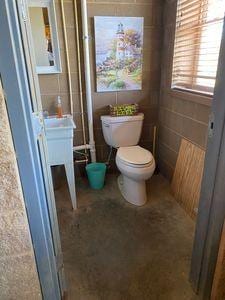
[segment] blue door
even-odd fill
[[[23,0],[14,1],[10,0],[1,0],[0,5],[0,74],[6,101],[17,159],[26,207],[39,277],[42,291],[43,299],[56,300],[61,298],[65,290],[65,284],[61,249],[52,183],[51,172],[46,162],[47,158],[45,135],[43,125],[39,95],[35,75],[32,64],[32,58],[26,37],[26,21],[24,11]]]

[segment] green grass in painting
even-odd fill
[[[136,83],[140,83],[141,81],[142,76],[142,72],[141,68],[136,69],[134,72],[133,71],[130,75],[131,77]]]
[[[116,80],[116,81],[112,83],[112,86],[115,88],[121,89],[125,87],[125,82],[121,80]]]
[[[115,89],[124,89],[126,86],[126,76],[127,78],[129,77],[134,82],[138,84],[141,82],[142,71],[141,68],[138,68],[133,71],[134,72],[129,73],[129,75],[124,71],[113,70],[105,71],[98,75],[98,81],[103,85],[108,88]]]

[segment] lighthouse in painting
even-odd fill
[[[127,17],[95,16],[94,19],[95,28],[96,70],[96,74],[97,92],[110,92],[117,91],[138,90],[142,90],[142,70],[143,36],[143,25],[144,17]]]
[[[116,58],[118,60],[124,60],[125,56],[125,46],[124,35],[124,31],[123,24],[121,23],[118,24],[117,35],[117,41]]]

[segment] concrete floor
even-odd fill
[[[148,184],[149,201],[145,206],[137,208],[124,201],[117,187],[116,175],[108,175],[105,188],[100,191],[94,191],[89,188],[86,180],[78,179],[77,186],[78,202],[79,208],[76,212],[72,212],[66,184],[56,191],[56,199],[63,250],[66,276],[68,283],[69,299],[80,300],[123,300],[146,300],[164,300],[192,300],[197,298],[192,291],[188,279],[194,229],[194,223],[185,213],[173,199],[169,191],[169,183],[160,175],[154,175]]]

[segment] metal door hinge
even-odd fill
[[[94,38],[90,35],[83,35],[82,39],[83,37],[83,40],[89,40],[89,41],[93,39]]]
[[[208,137],[211,138],[213,137],[214,125],[214,113],[211,113],[209,117],[208,133]]]
[[[32,113],[33,129],[36,139],[37,139],[41,136],[43,135],[44,131],[44,125],[43,116],[42,112],[35,112],[33,113]]]

